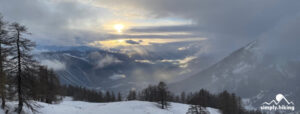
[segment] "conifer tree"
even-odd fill
[[[161,108],[163,109],[167,108],[167,104],[168,106],[167,101],[167,97],[168,93],[166,84],[163,82],[159,82],[158,87],[157,85],[158,89],[159,99],[159,103],[161,104]]]
[[[111,100],[111,96],[109,91],[106,91],[105,100],[105,102],[110,102]]]
[[[30,109],[34,110],[33,108],[27,100],[26,98],[28,97],[25,92],[27,91],[25,87],[23,86],[24,84],[23,82],[26,77],[30,77],[27,75],[30,74],[29,71],[33,71],[31,70],[35,64],[35,62],[30,52],[33,48],[36,45],[28,39],[24,38],[25,33],[26,34],[29,34],[26,27],[17,23],[12,23],[10,26],[11,34],[12,48],[12,52],[13,52],[11,56],[12,56],[11,60],[15,66],[15,71],[17,83],[16,86],[17,84],[18,102],[19,100],[18,105],[17,112],[20,114],[22,110],[24,102]]]
[[[6,86],[5,86],[7,82],[6,75],[7,75],[5,71],[5,66],[8,64],[5,64],[6,60],[7,54],[9,50],[7,47],[10,43],[8,41],[8,32],[5,27],[6,23],[3,20],[3,18],[0,13],[0,94],[2,102],[1,104],[1,108],[4,109],[5,105],[6,95]]]
[[[116,100],[121,101],[122,101],[122,96],[120,92],[118,92],[118,99]]]
[[[127,100],[136,100],[137,99],[136,96],[137,98],[136,91],[134,90],[130,90],[130,91],[127,97]]]
[[[116,101],[116,100],[114,92],[111,92],[111,100],[109,101],[114,102]]]
[[[186,102],[186,97],[185,92],[182,92],[181,95],[181,102],[184,103]]]

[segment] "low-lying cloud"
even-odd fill
[[[300,27],[300,21],[299,23],[300,17],[300,13],[299,11],[298,15],[287,18],[281,20],[281,22],[276,25],[275,25],[274,29],[271,30],[261,35],[259,42],[259,47],[263,52],[267,54],[271,54],[272,56],[288,58],[299,58],[300,56],[299,51],[300,53],[300,31],[299,33]]]
[[[46,66],[51,69],[58,71],[59,70],[65,70],[66,68],[66,67],[65,63],[61,62],[57,60],[43,60],[42,59],[41,64]]]
[[[149,60],[135,60],[135,62],[141,63],[154,64],[156,63]]]
[[[104,54],[102,54],[96,51],[89,53],[88,58],[91,59],[94,64],[95,64],[96,68],[103,68],[110,65],[121,63],[122,61],[112,55]]]
[[[167,62],[177,65],[182,68],[187,68],[190,61],[191,61],[197,58],[198,57],[193,56],[189,56],[183,59],[174,59],[176,60],[168,59],[164,59],[160,61],[162,62]]]
[[[124,74],[114,74],[108,78],[112,79],[110,80],[117,80],[126,78],[126,75]]]
[[[98,62],[97,64],[97,68],[102,68],[110,65],[115,64],[122,62],[122,61],[114,57],[109,55],[105,55],[103,59],[102,57]]]

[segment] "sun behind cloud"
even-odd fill
[[[147,46],[155,44],[163,44],[176,42],[199,41],[206,40],[206,38],[195,38],[177,39],[170,39],[152,38],[133,38],[129,39],[116,39],[108,40],[96,41],[89,43],[90,46],[102,48],[108,49],[111,48],[126,47],[143,46]]]
[[[124,25],[122,24],[115,24],[114,27],[115,31],[116,29],[118,33],[121,33],[124,27]]]

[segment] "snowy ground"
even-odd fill
[[[64,100],[64,101],[58,104],[49,104],[38,102],[38,104],[43,107],[38,109],[39,113],[44,114],[186,114],[187,111],[189,107],[189,105],[177,103],[169,103],[172,105],[167,109],[160,109],[157,105],[156,103],[141,101],[124,101],[120,102],[102,103],[91,103],[87,102],[77,101]],[[208,111],[212,114],[219,114],[219,111],[215,109],[211,108],[207,108]],[[0,109],[0,114],[4,114],[3,110]],[[9,103],[9,105],[17,105],[14,103]],[[31,114],[26,108],[25,110]]]

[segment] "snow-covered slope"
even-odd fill
[[[37,110],[42,114],[184,114],[188,111],[189,105],[185,104],[175,103],[169,103],[171,104],[169,109],[161,109],[156,105],[158,104],[152,102],[138,101],[125,101],[121,102],[103,103],[93,103],[78,101],[64,101],[59,104],[47,104],[39,102],[37,104],[41,106],[43,106]],[[208,108],[207,109],[210,113],[211,114],[220,114],[218,109]],[[4,114],[2,110],[0,108],[0,114]],[[31,112],[25,109],[28,114],[31,114]]]
[[[299,101],[300,90],[299,86],[300,76],[299,78],[300,73],[299,69],[300,67],[300,63],[299,59],[291,59],[286,57],[276,56],[272,54],[262,51],[259,47],[258,42],[252,42],[246,46],[232,53],[228,56],[223,59],[210,67],[187,79],[180,82],[169,85],[171,90],[175,92],[188,91],[199,91],[199,89],[204,88],[210,91],[215,92],[219,92],[225,90],[235,93],[243,98],[250,98],[251,104],[256,108],[260,106],[264,102],[274,98],[275,94],[282,93],[289,97],[290,100],[294,101]],[[295,105],[300,105],[296,102]]]

